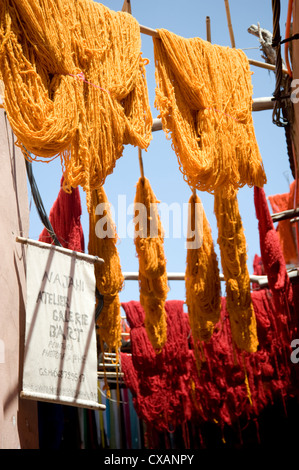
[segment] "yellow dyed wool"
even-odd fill
[[[32,153],[34,159],[48,162],[57,156],[61,158],[64,174],[64,188],[67,192],[81,184],[87,195],[87,206],[90,211],[90,195],[92,190],[101,187],[107,175],[111,174],[117,161],[122,155],[124,145],[129,144],[145,149],[150,144],[152,120],[146,83],[145,66],[146,60],[141,58],[141,41],[139,24],[129,13],[112,11],[101,4],[88,0],[0,0],[0,77],[5,87],[5,109],[20,147]],[[27,159],[33,158],[25,151]]]
[[[255,352],[258,346],[258,342],[256,326],[256,319],[252,303],[250,289],[250,279],[247,266],[247,246],[241,218],[238,205],[237,194],[229,198],[223,196],[219,193],[215,193],[214,210],[216,216],[218,228],[218,242],[220,249],[223,272],[226,284],[226,294],[227,310],[229,314],[232,336],[235,343],[239,348],[249,352]]]
[[[211,44],[199,38],[186,39],[164,29],[158,29],[159,38],[153,38],[156,69],[156,95],[155,106],[159,110],[164,131],[172,140],[172,146],[178,159],[179,166],[184,178],[191,187],[212,193],[221,188],[227,192],[245,185],[261,187],[266,182],[266,178],[254,131],[252,116],[252,92],[251,73],[246,55],[240,50]]]
[[[194,237],[187,239],[187,254],[185,278],[186,296],[186,302],[188,309],[191,330],[195,345],[195,352],[198,351],[200,341],[209,341],[213,333],[215,325],[220,320],[221,298],[221,291],[219,271],[217,258],[214,248],[211,230],[199,197],[192,195],[189,201],[189,214],[188,227]]]
[[[164,234],[157,207],[158,202],[147,178],[140,178],[137,183],[134,203],[135,243],[136,250],[139,261],[139,278],[140,302],[144,309],[145,313],[145,327],[150,341],[154,349],[159,352],[165,344],[167,337],[167,330],[165,304],[169,288],[168,287],[166,265],[166,260],[164,252]]]
[[[91,255],[97,256],[105,261],[103,264],[95,263],[95,269],[96,283],[98,290],[103,297],[103,307],[97,320],[98,334],[102,342],[106,343],[109,351],[118,352],[121,342],[121,307],[119,297],[119,293],[123,287],[124,279],[122,273],[118,251],[116,245],[118,239],[115,226],[111,216],[109,202],[103,187],[98,190],[94,190],[91,195],[91,211],[89,215],[90,224],[89,227],[89,239],[88,250]]]

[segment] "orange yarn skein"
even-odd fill
[[[232,336],[235,343],[239,348],[251,353],[257,351],[258,343],[256,324],[256,320],[251,298],[250,285],[250,279],[247,264],[247,246],[241,218],[238,205],[237,194],[230,198],[226,198],[216,192],[214,203],[214,211],[216,216],[218,228],[218,242],[220,249],[223,272],[226,284],[226,288],[227,310],[229,314]]]
[[[238,347],[249,352],[255,352],[258,345],[255,316],[250,297],[250,281],[246,261],[246,242],[236,196],[238,189],[245,185],[261,187],[267,182],[255,135],[252,116],[252,90],[251,75],[248,59],[242,50],[215,45],[198,38],[185,39],[164,29],[158,29],[159,38],[153,38],[156,69],[156,95],[155,106],[159,111],[165,133],[171,137],[172,145],[177,157],[180,170],[189,186],[215,195],[215,211],[218,228],[218,241],[221,253],[221,261],[226,282],[227,304],[231,322],[233,339]]]
[[[164,29],[158,29],[159,38],[153,38],[156,69],[156,93],[155,106],[159,111],[165,133],[171,136],[173,148],[176,154],[183,177],[190,187],[211,193],[220,189],[228,193],[245,185],[261,187],[266,182],[266,178],[254,131],[252,115],[252,91],[251,74],[247,57],[241,50],[215,45],[198,38],[186,39]]]
[[[98,190],[94,190],[91,195],[92,208],[89,215],[90,225],[89,240],[88,249],[90,254],[98,257],[104,260],[103,264],[95,263],[96,286],[103,297],[103,307],[97,320],[98,334],[101,340],[106,343],[109,350],[118,352],[121,344],[121,306],[119,298],[119,293],[123,287],[124,279],[122,274],[119,256],[116,244],[118,239],[114,223],[112,219],[108,199],[103,187]]]
[[[100,188],[108,175],[112,173],[117,160],[122,156],[124,145],[130,144],[146,150],[151,140],[152,115],[149,104],[145,70],[145,61],[141,56],[141,41],[139,23],[127,12],[114,12],[101,4],[88,0],[0,0],[0,78],[5,86],[4,106],[20,147],[32,153],[33,157],[26,153],[25,157],[47,162],[59,156],[64,170],[64,188],[67,192],[81,184],[87,195],[87,206],[89,211],[91,190]]]
[[[137,183],[134,203],[135,243],[136,250],[139,261],[139,278],[140,302],[145,311],[145,327],[150,341],[156,352],[160,352],[167,339],[167,328],[165,306],[167,295],[169,289],[167,280],[166,261],[164,251],[164,235],[162,226],[157,207],[158,202],[147,178],[140,178]]]
[[[200,199],[197,195],[192,195],[189,200],[189,217],[188,226],[192,233],[198,236],[201,231],[202,237],[198,241],[198,246],[193,247],[191,244],[187,251],[185,279],[186,293],[186,302],[188,309],[191,330],[195,345],[195,352],[197,351],[198,345],[198,341],[209,341],[213,333],[215,324],[219,321],[220,317],[221,303],[221,291],[219,271],[216,253],[215,253],[211,230]],[[196,208],[200,208],[196,214]],[[190,243],[190,239],[186,242]]]

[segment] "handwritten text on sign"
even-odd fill
[[[97,359],[94,314],[95,314],[95,288],[94,267],[92,263],[57,251],[52,247],[48,248],[41,248],[28,244],[27,259],[27,295],[25,351],[22,396],[47,401],[52,401],[93,408],[98,408],[97,391]]]

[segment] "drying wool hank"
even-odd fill
[[[173,148],[177,156],[180,169],[189,186],[212,193],[220,188],[228,192],[246,185],[264,186],[266,178],[254,131],[252,115],[252,91],[251,74],[248,61],[243,51],[226,47],[214,45],[199,38],[187,39],[176,35],[164,29],[158,29],[159,38],[153,38],[156,72],[156,95],[155,106],[159,111],[165,133],[171,136]]]
[[[197,195],[192,195],[189,200],[189,214],[188,227],[193,235],[193,239],[187,239],[188,246],[187,254],[185,280],[186,294],[186,302],[188,309],[190,324],[193,338],[195,345],[195,354],[197,350],[197,342],[203,340],[208,342],[213,333],[215,324],[219,321],[221,304],[221,290],[218,263],[216,255],[210,226],[206,217],[201,201]],[[198,236],[197,244],[200,246],[192,246]]]
[[[259,231],[261,255],[265,272],[268,278],[269,287],[273,295],[274,301],[278,312],[287,318],[289,315],[289,308],[293,301],[293,292],[291,283],[287,271],[284,257],[277,232],[274,227],[266,198],[265,191],[261,188],[254,187],[254,201]]]
[[[217,192],[215,195],[214,206],[214,211],[216,216],[218,229],[218,242],[220,249],[222,267],[226,285],[227,309],[229,313],[233,340],[239,348],[248,352],[253,352],[257,351],[258,341],[256,327],[256,321],[251,299],[250,288],[250,279],[247,264],[247,246],[241,218],[238,205],[237,194],[230,198],[226,198]]]
[[[139,302],[133,301],[122,304],[131,329],[131,336],[132,356],[121,353],[121,365],[125,382],[133,394],[134,405],[138,415],[148,423],[153,424],[155,428],[161,431],[174,431],[177,426],[184,424],[186,420],[191,419],[192,405],[185,382],[188,377],[188,368],[190,351],[188,341],[188,336],[190,329],[188,321],[188,316],[183,309],[184,301],[170,300],[165,303],[167,322],[167,339],[161,353],[157,355],[148,338],[145,325],[145,312]]]
[[[283,400],[286,395],[285,385],[281,381],[284,369],[290,366],[291,344],[292,340],[298,338],[298,289],[296,289],[296,284],[292,285],[286,268],[286,264],[282,248],[277,231],[274,227],[264,189],[255,187],[254,190],[254,200],[256,215],[258,222],[261,256],[263,267],[268,279],[268,285],[273,298],[273,302],[276,310],[275,317],[275,329],[273,333],[273,341],[278,344],[284,342],[286,346],[283,348],[284,356],[276,359],[275,367],[278,378],[278,387],[281,391]],[[296,366],[294,372],[292,370],[294,383],[298,384],[298,374]]]
[[[28,149],[25,157],[48,162],[57,156],[61,158],[64,174],[64,188],[67,192],[81,184],[87,195],[87,206],[90,211],[90,191],[99,188],[113,171],[117,160],[122,156],[124,145],[130,144],[146,150],[151,140],[152,115],[149,104],[145,68],[146,59],[141,56],[141,41],[139,23],[127,12],[113,12],[101,4],[88,0],[0,0],[0,80],[4,81],[5,91],[4,103],[10,124],[17,138],[19,147]]]
[[[139,417],[158,431],[174,431],[179,426],[183,426],[189,421],[194,422],[201,433],[201,427],[205,422],[217,423],[224,433],[225,425],[231,426],[238,430],[242,442],[240,423],[246,428],[249,420],[255,420],[257,424],[260,413],[268,406],[280,401],[282,394],[284,399],[295,394],[297,385],[292,382],[292,375],[297,366],[292,364],[290,360],[285,361],[285,353],[289,351],[290,337],[277,336],[277,332],[282,326],[270,292],[266,288],[252,293],[252,301],[256,317],[259,342],[259,348],[255,354],[244,352],[234,348],[232,341],[231,326],[225,297],[221,297],[221,315],[210,341],[202,344],[204,358],[199,376],[192,347],[192,335],[188,343],[189,319],[183,310],[183,301],[167,301],[166,306],[168,327],[167,334],[168,338],[160,355],[156,355],[147,337],[144,322],[145,313],[140,304],[133,301],[122,304],[131,329],[131,356],[121,352],[121,362],[125,383],[133,395],[134,405]],[[250,386],[250,401],[247,393]]]
[[[232,342],[231,324],[226,299],[222,299],[221,321],[216,327],[210,342],[203,345],[204,353],[206,360],[202,365],[201,373],[199,379],[195,381],[194,397],[198,404],[199,413],[204,420],[216,420],[222,427],[224,423],[231,425],[242,419],[258,418],[262,410],[268,405],[281,400],[282,394],[284,400],[288,394],[292,395],[295,389],[292,383],[292,365],[290,360],[285,361],[285,354],[289,351],[290,337],[277,336],[277,332],[282,326],[270,292],[264,289],[259,291],[252,292],[251,297],[256,318],[259,346],[257,352],[253,354],[234,349]],[[250,389],[250,401],[248,394],[248,385]]]
[[[161,351],[167,337],[166,332],[167,327],[166,323],[165,302],[169,288],[168,287],[166,265],[166,260],[164,252],[164,234],[157,207],[158,202],[147,178],[141,177],[137,183],[134,204],[134,211],[135,215],[134,219],[135,229],[134,240],[139,263],[139,279],[140,301],[145,311],[145,323],[148,336],[152,345],[157,352]]]
[[[121,343],[121,319],[119,293],[123,287],[124,279],[122,274],[118,250],[116,245],[118,239],[115,227],[111,215],[109,202],[105,192],[104,188],[92,192],[91,197],[92,209],[89,218],[89,241],[88,248],[89,254],[96,256],[104,260],[104,264],[96,263],[95,268],[96,283],[98,290],[103,297],[103,306],[97,322],[98,327],[97,331],[101,342],[106,343],[108,350],[118,353]]]
[[[289,264],[296,264],[298,261],[298,256],[295,239],[292,227],[290,220],[283,220],[278,222],[277,231],[280,242],[286,263]],[[298,207],[298,191],[297,194],[297,202],[295,199],[296,185],[296,181],[293,181],[290,186],[290,190],[289,193],[279,194],[268,196],[268,199],[271,205],[273,213],[281,212],[287,210],[293,209],[294,207]]]
[[[81,223],[81,219],[82,209],[79,188],[73,189],[71,193],[65,193],[61,187],[58,196],[50,211],[49,220],[53,228],[55,234],[58,240],[64,248],[79,252],[84,252],[84,238],[83,229]],[[54,244],[51,236],[46,228],[44,228],[40,235],[39,240],[45,243]],[[61,186],[63,183],[63,177],[61,180]]]

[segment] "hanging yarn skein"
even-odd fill
[[[63,182],[63,176],[61,179],[61,186],[57,197],[50,211],[49,220],[59,243],[65,248],[79,252],[84,252],[85,241],[84,240],[84,234],[81,222],[82,209],[79,188],[73,189],[71,193],[65,193],[62,188]],[[45,243],[54,244],[52,237],[45,226],[39,237],[39,240]]]
[[[259,232],[261,255],[270,290],[271,290],[276,307],[280,315],[289,315],[289,310],[293,303],[293,289],[287,270],[277,231],[274,226],[270,213],[264,189],[255,187],[254,190],[254,200]]]
[[[258,342],[256,324],[256,320],[251,298],[250,285],[250,279],[247,264],[247,245],[237,199],[237,192],[233,197],[227,198],[216,192],[214,202],[214,211],[216,216],[218,229],[218,243],[220,248],[221,260],[226,286],[226,297],[227,309],[230,321],[232,337],[235,343],[239,348],[248,352],[257,352]]]
[[[134,204],[134,213],[135,235],[134,240],[137,254],[139,261],[139,280],[140,302],[145,311],[145,327],[150,341],[154,349],[158,352],[162,349],[167,338],[167,330],[165,304],[169,288],[168,287],[166,265],[166,260],[164,252],[164,234],[157,207],[158,202],[147,178],[141,176],[137,183]]]
[[[214,45],[199,38],[185,39],[164,29],[158,29],[159,38],[153,38],[156,69],[156,96],[155,105],[160,112],[163,128],[167,135],[171,134],[172,146],[178,158],[179,166],[185,180],[189,186],[215,195],[215,211],[219,234],[218,241],[220,248],[222,265],[226,283],[227,299],[227,307],[230,317],[232,334],[235,344],[240,348],[249,352],[255,352],[258,345],[255,316],[250,297],[250,282],[246,262],[246,242],[237,201],[237,190],[245,185],[262,187],[266,181],[266,176],[255,136],[252,115],[252,91],[251,74],[248,60],[243,51],[233,48]]]
[[[59,155],[64,171],[64,189],[69,192],[80,184],[87,194],[87,206],[90,211],[90,195],[92,190],[101,187],[107,176],[112,173],[117,160],[122,156],[124,145],[130,144],[146,150],[151,140],[152,115],[149,104],[145,68],[146,60],[141,57],[141,41],[139,23],[127,12],[114,12],[101,4],[87,0],[0,0],[0,77],[5,87],[4,105],[11,126],[17,138],[17,145],[28,150],[25,158],[48,162]]]
[[[109,202],[106,194],[104,188],[92,192],[91,197],[92,209],[89,216],[90,223],[89,230],[89,239],[88,250],[91,255],[98,256],[104,260],[104,264],[96,263],[95,266],[96,286],[103,297],[103,307],[97,322],[98,329],[97,331],[101,341],[105,343],[110,351],[118,353],[121,343],[121,315],[119,293],[123,287],[124,279],[122,274],[119,256],[116,244],[118,239],[115,226],[112,219],[111,215]]]
[[[261,187],[266,182],[266,178],[254,131],[252,115],[252,87],[249,63],[243,51],[212,44],[199,38],[186,39],[164,29],[158,29],[159,38],[153,38],[156,72],[156,93],[155,106],[159,111],[165,133],[171,135],[172,145],[178,159],[179,167],[186,182],[193,188],[212,193],[221,189],[228,193],[245,185]]]
[[[192,236],[187,237],[187,251],[185,281],[186,293],[186,303],[188,308],[189,318],[192,335],[194,342],[194,349],[197,361],[198,369],[200,365],[199,355],[196,353],[199,347],[198,342],[203,341],[209,341],[213,333],[215,325],[220,320],[221,302],[221,291],[219,271],[217,257],[214,249],[214,245],[210,226],[206,217],[200,198],[196,195],[192,195],[189,200],[189,214],[188,227]]]

